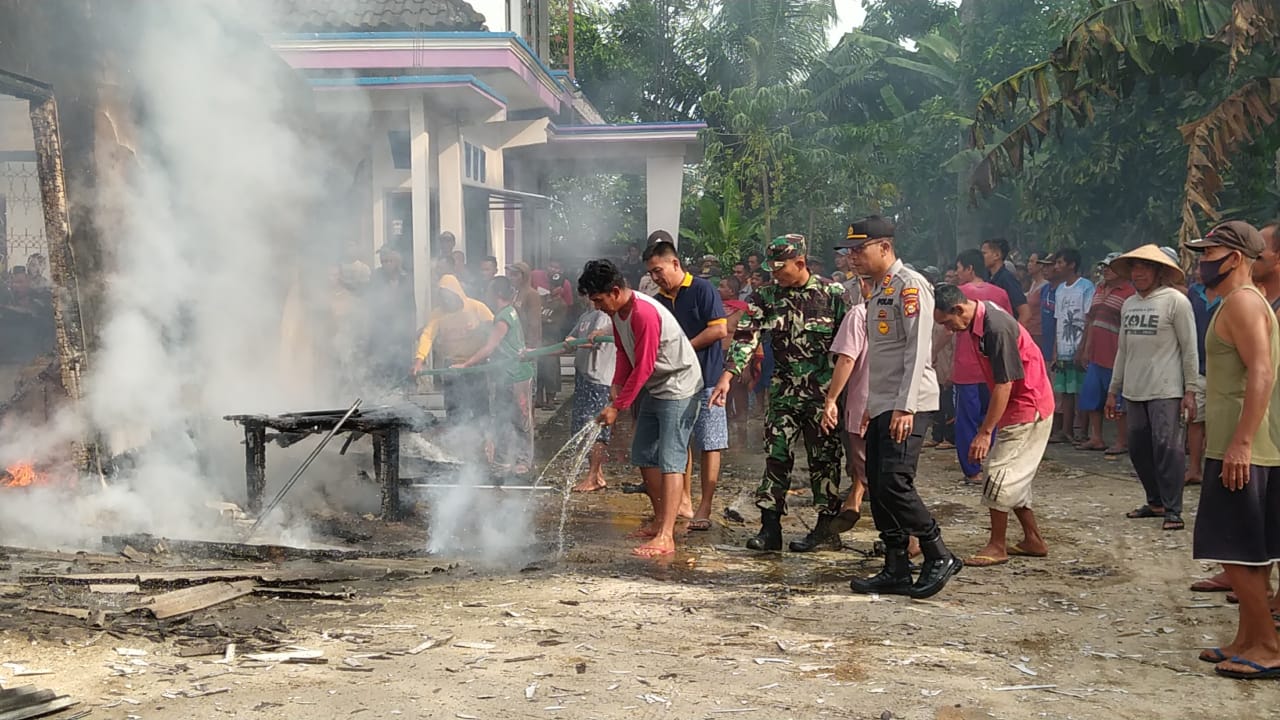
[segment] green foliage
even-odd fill
[[[990,194],[1004,177],[1020,172],[1050,134],[1059,134],[1068,114],[1080,127],[1096,121],[1095,100],[1105,97],[1129,104],[1140,87],[1191,94],[1200,86],[1211,85],[1217,102],[1201,116],[1183,117],[1182,137],[1189,147],[1182,190],[1180,238],[1185,241],[1199,235],[1197,212],[1217,221],[1219,194],[1228,187],[1223,172],[1240,146],[1250,143],[1271,128],[1280,109],[1280,77],[1273,77],[1280,62],[1280,10],[1274,3],[1251,0],[1121,0],[1095,7],[1076,22],[1049,59],[1024,68],[987,90],[977,103],[977,118],[972,137],[973,146],[986,150],[973,175],[973,193]],[[1017,123],[1000,141],[988,142],[997,124],[1009,121]],[[1239,68],[1250,68],[1263,74],[1240,77]]]
[[[984,237],[1006,236],[1024,256],[1032,250],[1077,246],[1089,259],[1147,242],[1170,243],[1193,207],[1201,216],[1228,212],[1262,221],[1280,211],[1280,135],[1272,118],[1280,111],[1279,68],[1277,3],[1271,0],[962,0],[867,0],[867,22],[828,50],[827,33],[835,10],[828,0],[629,0],[601,3],[578,1],[577,76],[587,95],[611,121],[706,120],[706,161],[687,173],[681,235],[697,252],[733,256],[782,231],[805,233],[819,252],[854,218],[874,211],[896,219],[900,252],[912,263],[950,265],[959,245],[974,246]],[[554,232],[572,245],[643,237],[643,181],[615,177],[554,185],[563,205],[553,213]],[[978,207],[969,202],[974,167],[988,194]]]
[[[744,214],[743,200],[735,182],[727,177],[722,185],[719,199],[705,193],[698,203],[698,228],[682,228],[681,237],[691,242],[694,256],[708,254],[728,260],[741,257],[749,246],[760,244],[761,223],[757,220],[749,218]]]

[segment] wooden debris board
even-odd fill
[[[8,689],[0,689],[0,720],[26,720],[51,714],[76,705],[76,701],[65,695],[57,695],[53,690],[41,690],[31,685]]]
[[[87,620],[90,615],[89,610],[80,608],[59,607],[47,606],[31,606],[27,608],[30,611],[49,614],[56,614],[83,620]]]
[[[332,600],[344,600],[351,599],[355,595],[354,591],[349,590],[333,591],[295,587],[272,587],[258,586],[253,589],[253,594],[288,599],[319,600],[323,599]]]
[[[386,550],[354,550],[339,548],[322,548],[312,549],[278,545],[160,538],[144,534],[118,536],[103,536],[102,541],[104,546],[121,551],[128,547],[150,552],[159,552],[161,548],[170,553],[191,557],[261,562],[282,562],[292,560],[322,560],[331,561],[379,557],[401,557],[419,555],[422,551],[418,549]]]
[[[129,613],[140,610],[149,612],[157,619],[162,620],[185,615],[251,594],[256,584],[252,579],[233,582],[217,582],[173,591],[152,597],[145,603],[129,609]]]
[[[267,584],[282,583],[299,584],[361,580],[361,575],[351,570],[343,571],[310,572],[287,570],[274,570],[254,568],[235,570],[229,569],[164,572],[119,573],[53,573],[41,572],[20,574],[19,581],[24,584],[101,584],[118,583],[138,585],[142,589],[151,589],[188,586],[217,581],[231,582],[249,580]]]

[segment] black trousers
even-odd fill
[[[945,441],[955,443],[955,423],[956,417],[954,398],[954,385],[947,385],[940,390],[940,411],[934,414],[931,420],[931,429],[932,439],[939,443]]]
[[[913,430],[905,442],[899,443],[892,439],[890,429],[893,412],[885,412],[871,419],[866,436],[868,487],[875,524],[886,544],[906,541],[907,536],[926,537],[936,529],[936,522],[919,496],[914,484],[924,434],[933,413],[917,413],[914,418]]]

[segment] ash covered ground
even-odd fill
[[[567,550],[561,559],[553,553],[560,495],[548,492],[532,509],[538,536],[528,552],[503,565],[453,557],[406,556],[428,542],[424,520],[390,524],[357,516],[326,521],[327,545],[351,551],[327,558],[275,556],[266,562],[184,557],[169,548],[69,555],[9,550],[0,591],[0,678],[6,687],[36,683],[80,702],[57,718],[88,710],[94,718],[357,717],[484,718],[1033,718],[1265,717],[1280,701],[1275,685],[1223,681],[1195,657],[1198,649],[1228,641],[1236,616],[1222,594],[1195,595],[1186,586],[1211,570],[1190,559],[1190,532],[1162,532],[1157,521],[1126,520],[1122,514],[1142,499],[1128,463],[1052,445],[1037,484],[1037,511],[1052,552],[1048,559],[1017,558],[1000,568],[966,568],[941,595],[929,601],[853,596],[846,585],[851,576],[873,573],[881,560],[868,556],[876,534],[865,521],[847,535],[842,552],[758,555],[740,547],[755,530],[748,494],[762,469],[753,429],[727,458],[712,531],[687,534],[677,555],[660,563],[632,558],[630,533],[648,509],[643,496],[622,494],[621,483],[636,480],[626,464],[611,462],[609,491],[571,498]],[[975,490],[962,484],[953,451],[930,450],[921,460],[920,488],[958,553],[971,554],[985,541],[986,519]],[[175,587],[141,573],[180,574],[229,572],[221,584],[255,589],[204,610],[165,620],[138,604]],[[798,472],[787,536],[799,536],[814,516]],[[138,575],[141,582],[108,588],[76,575]],[[540,444],[553,452],[561,422],[551,420]],[[747,525],[724,519],[730,504],[748,518]]]

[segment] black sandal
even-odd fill
[[[1126,514],[1125,517],[1131,519],[1161,518],[1166,516],[1163,511],[1157,512],[1149,506],[1145,505]]]
[[[1166,513],[1162,528],[1162,529],[1167,531],[1180,530],[1185,529],[1185,524],[1180,515],[1175,513]]]

